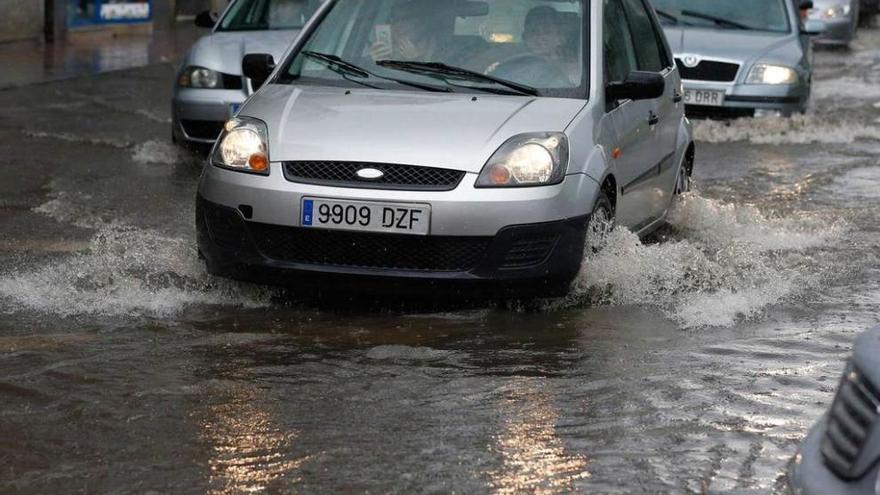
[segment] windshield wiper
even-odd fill
[[[755,30],[753,27],[704,13],[682,9],[681,14],[687,16],[707,20],[713,22],[717,25],[730,27],[735,29],[746,30]]]
[[[438,62],[423,62],[392,60],[380,60],[375,64],[383,67],[432,76],[438,76],[451,85],[486,91],[492,91],[488,88],[452,84],[448,79],[449,77],[467,80],[475,82],[491,83],[503,86],[518,94],[533,96],[538,96],[538,90],[530,86],[498,78],[462,68],[453,66]]]
[[[658,15],[658,16],[677,25],[681,23],[681,19],[674,15],[670,13],[658,9],[654,9]]]
[[[367,79],[371,77],[387,80],[403,85],[434,92],[451,92],[448,88],[440,87],[393,78],[377,75],[339,57],[335,55],[312,51],[302,51],[303,55],[324,63],[327,67],[343,76],[346,80],[375,89],[382,89],[364,81],[356,80],[349,78],[352,76],[361,79]]]

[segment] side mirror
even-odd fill
[[[259,53],[261,54],[248,54],[243,58],[242,67],[242,71],[245,76],[250,79],[254,90],[262,86],[269,77],[275,68],[275,62],[273,56],[269,54]]]
[[[810,36],[814,36],[823,34],[827,30],[827,25],[823,21],[819,20],[806,20],[802,32],[802,33]]]
[[[609,83],[606,89],[606,100],[610,102],[628,99],[633,100],[643,100],[660,98],[665,93],[665,80],[661,74],[653,72],[637,71],[633,71],[627,77],[625,81]]]
[[[208,28],[213,28],[216,23],[216,14],[213,14],[209,11],[203,11],[197,15],[194,22],[197,27]]]

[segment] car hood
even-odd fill
[[[788,33],[771,33],[756,31],[745,31],[672,26],[664,28],[668,41],[673,52],[676,56],[687,55],[695,55],[703,58],[727,60],[742,63],[754,61],[784,45],[795,41],[796,37]]]
[[[299,86],[273,84],[266,87],[248,101],[240,114],[256,117],[266,122],[269,128],[269,152],[271,161],[314,160],[409,164],[478,172],[494,151],[511,136],[528,132],[563,131],[585,105],[583,100],[489,95],[430,93],[426,92]]]
[[[232,75],[242,75],[241,67],[243,58],[246,54],[261,53],[272,54],[276,61],[280,59],[299,34],[299,30],[276,30],[269,31],[216,32],[203,37],[191,48],[186,61],[186,65],[194,65],[208,68]]]

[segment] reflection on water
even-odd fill
[[[212,446],[208,462],[211,472],[209,476],[210,492],[216,494],[262,492],[270,488],[284,477],[284,484],[289,486],[297,481],[285,475],[295,472],[310,457],[291,458],[297,432],[281,428],[270,412],[260,407],[261,393],[255,386],[237,384],[221,393],[224,402],[208,405],[204,418],[200,425],[204,436]]]
[[[494,449],[502,456],[502,467],[489,473],[490,485],[496,494],[509,494],[526,492],[538,494],[565,493],[574,490],[576,480],[589,478],[588,460],[584,455],[568,453],[562,441],[556,434],[555,428],[560,414],[554,404],[553,397],[549,396],[544,379],[522,378],[507,384],[506,400],[497,406],[504,417],[502,430],[496,438]]]

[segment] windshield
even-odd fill
[[[728,29],[753,30],[777,32],[790,32],[790,26],[785,4],[783,0],[652,0],[664,25],[684,25]]]
[[[279,82],[350,86],[367,86],[379,89],[434,90],[461,92],[491,92],[499,94],[528,94],[585,98],[587,84],[585,43],[587,32],[583,0],[339,0],[285,69]]]
[[[320,1],[316,0],[238,0],[229,10],[220,22],[218,31],[285,30],[292,30],[301,29],[320,5]]]

